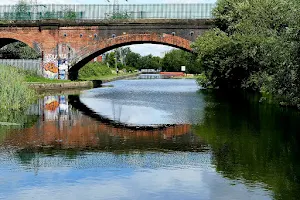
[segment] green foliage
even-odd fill
[[[54,12],[48,11],[44,12],[39,14],[41,14],[40,18],[43,19],[57,19],[58,16],[56,12],[52,11]]]
[[[205,73],[200,73],[202,74],[198,75],[196,80],[199,85],[205,88],[209,88],[211,84],[210,83],[210,82],[206,76]]]
[[[13,14],[15,15],[15,19],[20,20],[30,20],[31,18],[31,14],[30,9],[31,11],[31,5],[30,5],[24,0],[20,0],[18,4],[16,5],[15,12]]]
[[[109,18],[112,19],[129,19],[131,17],[130,13],[124,12],[119,12],[117,13],[113,13],[113,15]]]
[[[131,52],[129,52],[126,57],[125,60],[126,65],[130,66],[136,69],[138,69],[140,67],[139,62],[141,58],[141,55],[137,53]]]
[[[94,77],[98,77],[102,76],[111,75],[112,73],[111,69],[106,65],[102,63],[96,62],[91,62],[87,64],[84,67],[79,70],[79,80],[85,80],[87,78]]]
[[[127,72],[131,73],[136,71],[137,69],[134,67],[128,66],[126,66],[122,69],[124,70],[125,68],[126,72]]]
[[[25,76],[25,81],[29,83],[34,83],[32,82],[39,83],[61,83],[70,82],[70,80],[51,79],[43,77],[31,71],[27,70],[28,71],[22,72]]]
[[[12,67],[4,66],[0,66],[0,110],[16,110],[21,109],[29,105],[32,101],[35,95],[35,93],[33,90],[29,89],[25,83],[25,78],[23,74],[22,74],[16,69]]]
[[[154,56],[150,54],[151,55],[144,56],[140,58],[138,63],[139,65],[139,69],[160,69],[161,67],[161,58],[156,56]]]
[[[71,20],[75,20],[77,17],[76,12],[71,10],[68,10],[64,11],[64,19]]]
[[[42,56],[33,49],[26,44],[21,42],[15,42],[7,45],[0,49],[0,55],[2,55],[2,58],[13,59],[36,59],[41,57]]]
[[[106,57],[105,61],[108,65],[110,68],[114,68],[116,63],[115,56],[115,52],[110,52]]]
[[[215,91],[211,92],[206,90],[202,93],[207,101],[202,122],[195,126],[195,131],[204,141],[208,143],[212,151],[212,161],[217,171],[225,177],[235,180],[239,180],[243,182],[247,185],[251,185],[259,183],[264,183],[268,188],[272,190],[274,199],[298,199],[300,171],[300,165],[298,157],[300,125],[299,127],[300,114],[292,110],[279,108],[279,106],[258,103],[259,95],[234,91],[233,93],[220,91]]]
[[[196,57],[197,59],[196,55],[193,54],[182,50],[175,49],[165,54],[165,55],[162,60],[162,70],[165,71],[181,71],[181,66],[186,66],[187,73],[198,74],[202,72],[202,67],[201,69],[200,63],[197,62]]]
[[[201,37],[199,37],[193,45],[198,54],[198,60],[212,86],[218,88],[246,88],[272,94],[288,104],[295,105],[300,103],[299,82],[300,73],[299,68],[300,37],[299,33],[300,27],[300,16],[299,18],[300,6],[296,0],[286,1],[288,0],[250,0],[246,1],[238,0],[219,0],[214,11],[216,28],[207,32]]]
[[[115,68],[116,61],[118,62],[117,67],[120,69],[126,68],[129,66],[133,68],[126,70],[133,71],[136,69],[154,69],[158,70],[159,69],[165,71],[180,71],[183,64],[187,69],[186,73],[198,74],[202,73],[202,69],[200,64],[197,60],[197,55],[181,50],[176,49],[169,52],[162,58],[156,56],[150,55],[142,56],[139,54],[131,51],[129,47],[124,48],[120,48],[117,50],[111,52],[106,56],[105,61],[111,68]]]

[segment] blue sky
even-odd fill
[[[139,53],[144,56],[145,55],[151,54],[157,56],[162,56],[165,52],[169,51],[174,48],[168,46],[162,45],[141,44],[139,45],[132,45],[130,46],[132,50],[133,51]],[[214,3],[217,1],[215,0],[128,0],[128,3],[124,0],[118,0],[120,4],[154,4],[159,3],[157,4],[164,3]],[[58,4],[108,4],[107,0],[37,0],[37,3],[45,3],[49,4],[53,3]],[[0,0],[0,4],[10,4],[18,2],[20,0],[12,0],[8,1]],[[36,1],[34,0],[27,0],[28,2],[32,1]],[[115,0],[110,0],[111,4]]]

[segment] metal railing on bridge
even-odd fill
[[[117,19],[209,19],[213,18],[212,11],[216,4],[135,4],[113,5],[103,5],[87,4],[83,5],[77,4],[72,5],[54,4],[29,5],[29,4],[14,5],[0,5],[0,20],[38,20],[53,19],[84,20]]]
[[[15,67],[20,69],[33,71],[34,72],[39,75],[42,75],[43,71],[42,73],[41,63],[41,59],[34,60],[16,59],[0,59],[0,65],[9,66]]]

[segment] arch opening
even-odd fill
[[[11,38],[0,38],[0,59],[36,59],[41,58],[41,50],[38,45],[31,45],[23,41],[17,39]]]
[[[184,48],[186,47],[170,43],[158,41],[131,41],[129,42],[125,42],[117,44],[112,45],[104,48],[95,50],[95,51],[88,55],[84,57],[73,65],[70,69],[69,72],[69,76],[71,80],[76,80],[78,77],[78,73],[80,69],[92,60],[97,57],[105,53],[118,48],[133,45],[146,44],[150,44],[167,46],[183,50],[190,53],[193,53],[192,49]]]

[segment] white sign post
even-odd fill
[[[186,71],[186,66],[181,66],[181,71],[184,72]]]
[[[186,66],[181,66],[181,71],[184,72],[186,71]]]

